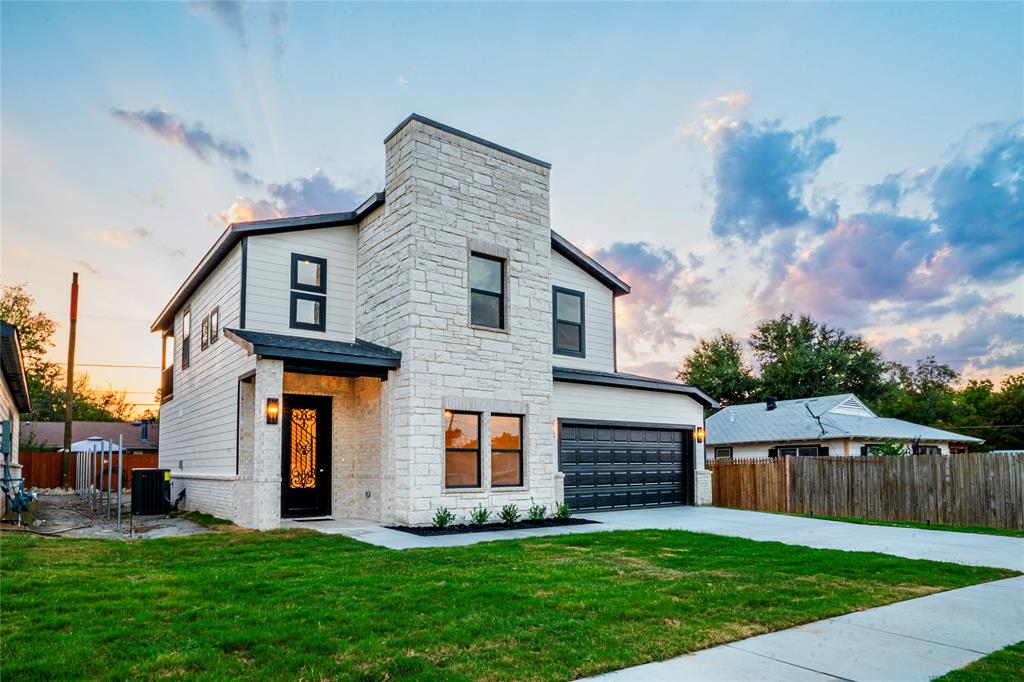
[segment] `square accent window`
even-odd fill
[[[304,291],[326,294],[326,259],[317,257],[293,253],[291,257],[291,288]]]
[[[188,367],[190,363],[191,349],[190,338],[191,340],[191,314],[190,309],[186,309],[183,314],[182,321],[183,330],[182,331],[182,368]]]
[[[721,459],[729,460],[733,459],[733,451],[731,447],[720,447],[714,449],[714,455],[716,460],[723,460]]]
[[[212,345],[219,337],[219,307],[215,307],[211,312],[209,316],[209,341]]]
[[[504,275],[505,261],[499,258],[473,253],[470,260],[470,290],[471,304],[470,319],[472,325],[500,329],[505,329],[504,310],[505,306]]]
[[[558,287],[553,287],[553,308],[554,326],[553,335],[554,353],[578,357],[585,357],[585,298],[583,292],[575,291]]]
[[[444,411],[445,440],[445,488],[480,488],[480,415],[475,413]]]
[[[326,297],[292,291],[290,309],[290,328],[303,329],[317,331],[325,331]]]
[[[514,415],[503,415],[493,414],[491,418],[491,483],[494,487],[517,486],[523,486],[523,455],[522,416]]]
[[[201,349],[204,350],[208,348],[209,344],[209,321],[208,317],[204,317],[201,322]]]

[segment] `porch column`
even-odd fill
[[[255,401],[253,437],[253,525],[260,530],[279,528],[281,516],[281,455],[283,408],[283,361],[260,358],[257,362],[255,380]],[[268,398],[277,399],[280,411],[277,424],[268,424],[266,411]]]

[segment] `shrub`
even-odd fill
[[[539,521],[545,519],[547,515],[547,511],[546,506],[534,504],[528,508],[527,515],[528,519],[532,521]]]
[[[455,519],[455,514],[445,507],[439,507],[435,513],[432,520],[433,525],[438,528],[444,528],[450,525]]]
[[[510,504],[502,507],[499,516],[504,523],[510,525],[518,521],[520,517],[520,513],[516,505]]]
[[[570,518],[571,514],[571,509],[568,504],[563,502],[563,503],[557,505],[555,512],[556,518],[561,519],[566,519]]]
[[[473,526],[481,526],[489,520],[491,513],[489,509],[485,508],[480,505],[470,513],[469,518],[470,524]]]

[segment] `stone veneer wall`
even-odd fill
[[[555,504],[557,461],[551,409],[549,169],[490,148],[412,120],[386,144],[386,203],[382,211],[360,226],[357,337],[402,350],[402,365],[385,386],[385,469],[393,476],[382,493],[384,521],[424,524],[442,504],[462,515],[480,504],[495,509],[504,504]],[[443,410],[468,403],[483,411],[506,409],[510,404],[525,415],[525,487],[490,491],[488,470],[484,468],[482,490],[445,492],[443,484],[444,471]],[[507,332],[478,329],[469,326],[468,262],[471,250],[507,258]]]

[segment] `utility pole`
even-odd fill
[[[65,400],[66,404],[65,414],[63,468],[62,486],[66,489],[70,489],[70,463],[72,440],[73,399],[74,387],[74,365],[78,299],[78,273],[74,271],[71,288],[69,338],[68,355],[66,369],[67,378]]]

